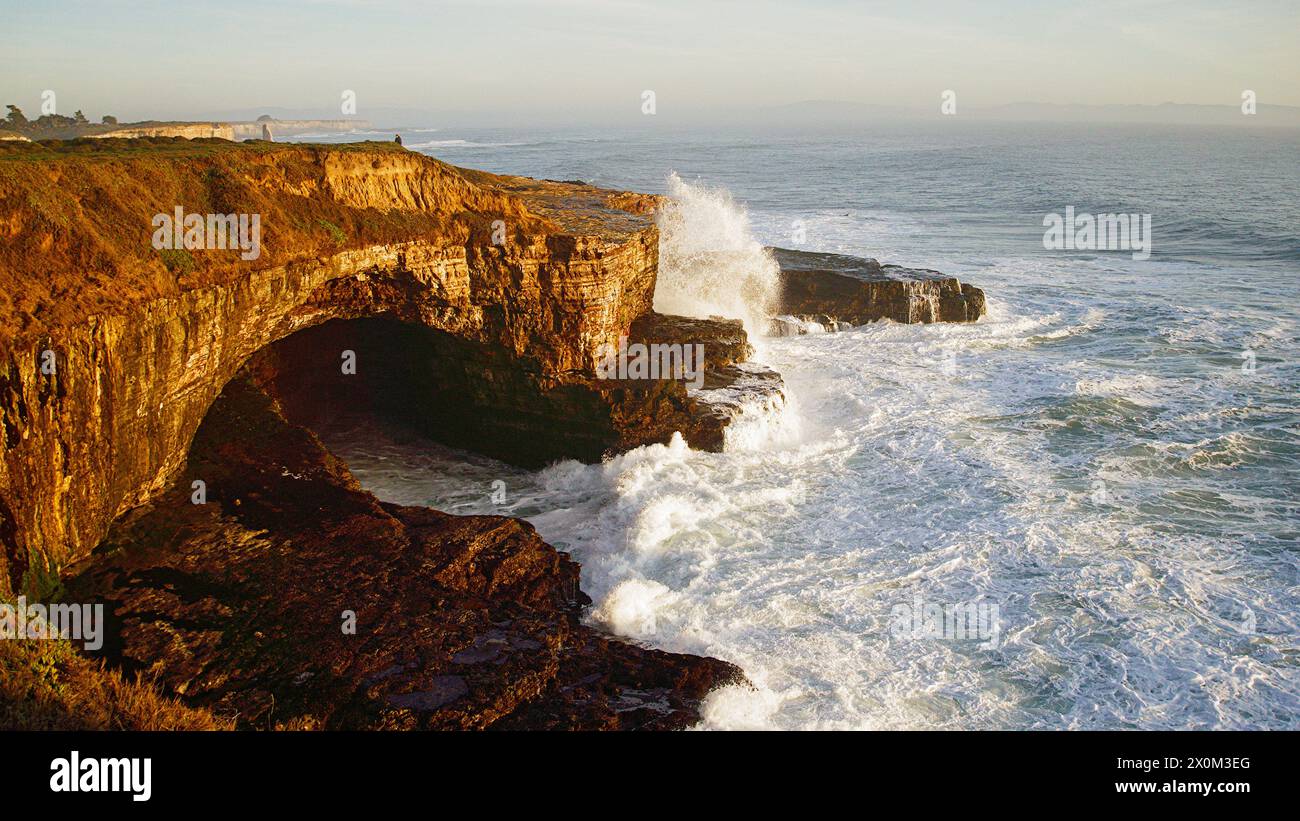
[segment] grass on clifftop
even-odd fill
[[[126,316],[143,303],[230,282],[249,273],[308,260],[323,261],[343,251],[419,241],[488,256],[510,256],[555,233],[621,243],[650,227],[657,197],[601,189],[582,183],[539,180],[461,169],[390,142],[320,144],[155,137],[0,142],[0,335],[24,344],[96,316]],[[178,207],[187,215],[256,215],[260,221],[260,252],[247,259],[228,243],[206,243],[203,231],[188,251],[156,237],[158,216],[170,218]],[[503,222],[510,240],[499,249],[495,233]]]
[[[191,139],[180,137],[141,137],[137,138],[81,138],[70,140],[0,141],[0,161],[45,161],[73,156],[88,159],[118,160],[126,158],[152,157],[161,159],[207,157],[236,152],[270,153],[290,146],[324,148],[334,151],[378,152],[383,151],[402,152],[406,150],[390,141],[371,141],[331,144],[277,143],[258,140],[235,142],[218,138]]]
[[[0,333],[29,339],[96,315],[124,315],[140,303],[230,281],[247,273],[330,256],[344,249],[391,245],[418,239],[442,244],[490,247],[493,220],[504,220],[513,234],[532,235],[553,231],[553,226],[529,212],[522,200],[468,180],[455,168],[392,143],[375,142],[321,145],[173,138],[139,138],[0,143]],[[229,244],[188,250],[155,246],[156,215],[171,216],[178,207],[189,215],[256,215],[260,221],[260,252],[248,260]]]
[[[192,708],[162,694],[143,678],[131,679],[79,654],[68,640],[34,640],[0,639],[0,730],[216,730],[233,729],[233,724],[205,710]]]

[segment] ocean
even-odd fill
[[[462,513],[500,513],[527,518],[549,542],[580,560],[593,623],[632,642],[726,659],[743,667],[752,682],[710,696],[702,729],[1205,729],[1300,728],[1300,334],[1300,131],[1174,126],[938,123],[846,129],[684,130],[662,127],[572,130],[451,128],[402,131],[405,146],[471,168],[674,195],[677,216],[660,249],[675,267],[662,273],[656,308],[739,315],[736,282],[770,282],[763,245],[846,253],[951,273],[986,290],[990,313],[973,325],[871,324],[843,332],[755,339],[758,359],[781,372],[788,387],[785,404],[748,407],[720,453],[693,452],[679,440],[626,453],[595,466],[566,461],[532,472],[368,426],[326,431],[326,441],[380,499]],[[1080,213],[1151,215],[1150,259],[1124,251],[1045,250],[1043,217],[1069,207]],[[704,264],[695,250],[732,251],[729,264]],[[310,139],[392,139],[390,132]]]

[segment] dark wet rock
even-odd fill
[[[701,383],[697,386],[671,380],[660,381],[647,388],[645,381],[608,381],[604,395],[617,420],[617,428],[623,432],[618,449],[623,450],[636,445],[668,442],[674,432],[681,432],[686,442],[697,449],[721,451],[725,445],[727,429],[747,405],[784,402],[784,382],[773,369],[748,361],[753,351],[740,321],[715,317],[704,319],[651,313],[639,318],[631,327],[629,343],[667,342],[702,345],[705,365]]]
[[[740,320],[717,317],[703,318],[686,317],[650,312],[640,317],[632,324],[629,334],[629,342],[651,343],[656,342],[669,342],[683,344],[702,344],[705,349],[707,368],[714,369],[749,359],[753,351]]]
[[[104,655],[112,665],[153,675],[159,686],[187,702],[234,718],[240,727],[483,729],[673,729],[696,723],[701,699],[715,687],[744,680],[738,668],[721,661],[642,648],[609,639],[579,622],[588,598],[578,589],[579,565],[541,540],[529,523],[502,516],[452,516],[435,510],[379,503],[309,431],[288,422],[248,370],[228,385],[197,432],[185,473],[173,487],[116,522],[106,540],[67,583],[72,597],[105,602],[111,620]],[[205,481],[207,503],[192,504],[192,481]],[[355,614],[355,635],[344,630],[349,613]]]
[[[881,264],[875,260],[836,254],[773,248],[772,253],[781,269],[782,281],[777,318],[769,328],[774,335],[796,335],[809,332],[808,323],[814,323],[826,331],[839,329],[842,323],[857,325],[882,319],[903,323],[971,322],[983,315],[986,308],[983,290],[936,271]]]

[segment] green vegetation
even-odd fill
[[[335,244],[341,246],[346,243],[346,236],[344,232],[332,223],[324,219],[318,219],[317,222],[328,231]]]
[[[52,600],[58,597],[62,592],[62,583],[57,567],[35,552],[30,552],[29,557],[29,564],[23,576],[21,583],[28,596],[34,600]]]
[[[0,122],[0,126],[30,139],[78,137],[110,130],[109,126],[117,122],[116,118],[106,114],[102,124],[91,124],[81,110],[76,111],[72,117],[55,114],[43,115],[34,120],[29,120],[17,105],[8,104],[8,115]]]
[[[133,158],[166,159],[215,157],[231,154],[262,154],[283,151],[288,147],[346,152],[404,151],[401,147],[389,142],[372,141],[334,144],[278,143],[259,141],[233,142],[218,138],[151,137],[129,138],[104,137],[63,140],[35,140],[31,142],[0,142],[0,162],[46,161],[72,156],[93,161],[110,161]]]
[[[195,269],[195,261],[190,252],[184,249],[163,249],[158,252],[167,271],[174,275],[182,275],[192,273]]]

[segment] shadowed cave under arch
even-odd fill
[[[253,356],[248,367],[279,402],[287,418],[308,428],[330,423],[338,414],[371,414],[386,423],[402,426],[449,446],[474,451],[520,466],[536,467],[564,457],[596,462],[618,439],[605,398],[584,379],[568,381],[543,375],[539,366],[498,346],[468,340],[434,328],[402,322],[390,315],[351,319],[335,319],[290,335]],[[352,371],[344,370],[344,353],[351,353]]]

